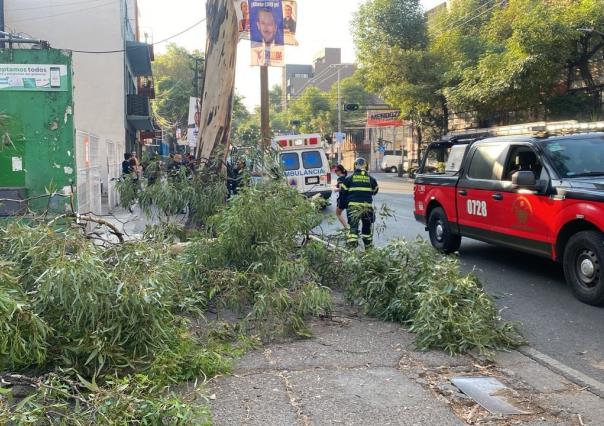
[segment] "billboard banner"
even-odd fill
[[[285,45],[289,45],[298,46],[296,35],[298,15],[297,2],[296,0],[277,0],[272,3],[282,2],[282,13],[283,41]],[[252,0],[234,0],[237,17],[240,39],[250,40],[251,36],[251,28],[250,1],[256,3]]]
[[[388,110],[386,111],[376,111],[368,112],[367,127],[398,127],[403,125],[403,122],[400,118],[400,110]]]
[[[0,64],[0,91],[69,91],[68,83],[67,66],[63,65],[37,64]]]
[[[250,0],[250,16],[251,66],[261,66],[282,67],[285,65],[284,56],[284,39],[283,12],[281,0]]]
[[[188,145],[193,148],[197,146],[197,140],[199,135],[200,119],[200,102],[199,98],[191,97],[190,100],[188,122],[187,136],[186,140]]]
[[[296,38],[297,23],[298,19],[298,14],[297,1],[291,0],[283,0],[282,3],[283,15],[284,37],[284,41],[286,45],[298,46],[299,44]]]

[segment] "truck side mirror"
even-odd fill
[[[537,180],[534,173],[531,171],[516,171],[512,176],[512,184],[514,188],[526,189],[535,190],[537,189]]]

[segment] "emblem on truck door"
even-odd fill
[[[525,225],[532,214],[532,207],[528,199],[524,197],[520,197],[514,202],[513,207],[513,212],[517,220],[520,225]]]

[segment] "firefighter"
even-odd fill
[[[341,194],[345,199],[349,229],[347,237],[347,244],[352,248],[357,247],[359,235],[359,225],[361,225],[361,235],[365,248],[371,247],[373,243],[373,224],[375,221],[375,215],[373,207],[373,198],[378,192],[379,188],[376,180],[367,173],[368,163],[364,158],[359,158],[355,160],[354,173],[346,178],[341,186]]]

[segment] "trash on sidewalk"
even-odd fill
[[[494,377],[455,377],[450,380],[459,390],[470,397],[481,406],[493,414],[508,415],[527,415],[531,413],[519,409],[507,401],[505,395],[506,391],[510,391],[510,389]]]

